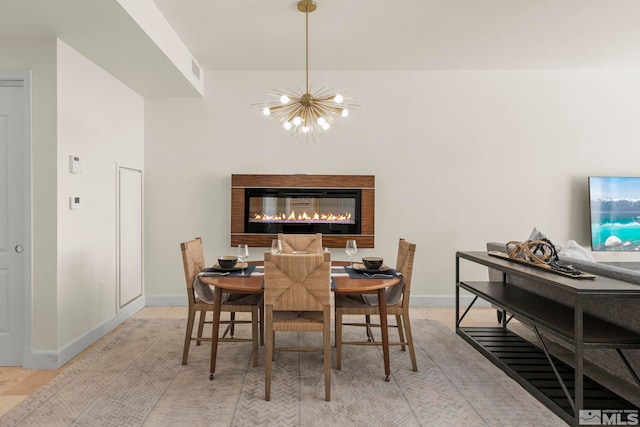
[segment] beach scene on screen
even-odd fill
[[[591,242],[593,251],[640,251],[640,177],[589,177],[590,214],[591,224]]]

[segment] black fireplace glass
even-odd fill
[[[360,234],[361,226],[361,189],[347,189],[251,188],[245,190],[245,233],[263,233],[274,234],[280,232],[294,234],[312,233],[335,234]]]

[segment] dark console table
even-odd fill
[[[640,349],[640,334],[584,313],[583,309],[585,300],[589,298],[597,298],[599,304],[605,304],[613,298],[640,298],[640,286],[606,277],[597,277],[593,279],[578,279],[567,277],[539,268],[492,256],[484,252],[456,252],[456,333],[468,342],[560,417],[572,425],[579,425],[580,410],[621,410],[623,420],[628,410],[637,407],[584,375],[583,349],[588,348],[615,348],[634,380],[640,385],[640,379],[624,355],[623,349]],[[503,311],[501,325],[493,327],[465,327],[460,324],[478,298],[489,302]],[[502,281],[460,281],[460,267],[461,259],[502,272]],[[550,334],[570,344],[574,350],[573,366],[569,366],[551,355],[539,331]],[[509,321],[514,317],[533,329],[539,341],[539,347],[533,345],[507,328]],[[464,312],[460,314],[460,288],[476,296]],[[535,293],[512,284],[513,277],[522,279],[542,292]],[[543,296],[545,289],[567,296],[560,301]]]

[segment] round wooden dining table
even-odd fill
[[[387,289],[402,282],[400,277],[364,278],[360,279],[352,278],[347,275],[332,275],[335,286],[334,293],[352,294],[377,293],[379,303],[380,319],[385,376],[385,381],[390,381],[389,341],[388,336],[387,311]],[[218,333],[220,322],[221,305],[222,293],[263,293],[264,274],[253,274],[249,276],[200,276],[201,282],[214,287],[214,300],[212,330],[212,340],[210,366],[210,379],[214,378],[216,364],[218,341]],[[332,261],[332,266],[348,266],[350,262],[342,261]],[[254,261],[250,263],[259,266],[263,265],[263,261]]]

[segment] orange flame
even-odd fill
[[[343,214],[323,213],[313,212],[313,214],[308,214],[305,210],[298,214],[297,215],[293,209],[288,215],[284,213],[278,213],[274,215],[270,215],[262,213],[256,213],[253,217],[254,221],[311,221],[334,222],[340,222],[351,221],[352,215],[351,213],[347,212]]]

